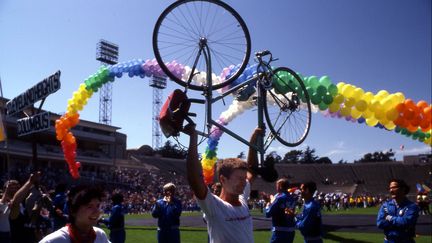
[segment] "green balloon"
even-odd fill
[[[318,105],[319,109],[319,110],[323,111],[327,109],[328,109],[328,105],[323,102],[322,102]]]
[[[302,100],[304,96],[303,90],[300,88],[302,87],[296,86],[294,90],[298,96],[298,98],[299,96]]]
[[[319,83],[319,81],[317,77],[316,76],[312,76],[310,77],[309,78],[309,86],[313,88],[314,89],[316,89],[318,87]]]
[[[325,86],[323,85],[319,85],[317,88],[316,92],[320,95],[322,96],[326,94],[327,92],[327,90]]]
[[[284,94],[288,92],[289,91],[288,80],[288,73],[286,72],[280,71],[276,73],[275,73],[273,77],[273,88],[274,88],[276,93],[280,94]]]
[[[337,95],[338,91],[338,89],[336,85],[334,84],[330,84],[328,87],[328,91],[333,97]]]
[[[311,87],[307,87],[306,90],[308,93],[310,97],[311,97],[314,92],[315,94],[315,90]]]
[[[90,87],[91,85],[89,78],[88,80],[87,78],[84,82],[86,86],[86,88]]]
[[[395,129],[396,134],[397,133],[400,133],[401,131],[401,129],[398,125]]]
[[[426,133],[425,136],[428,140],[431,136],[431,134],[430,133]]]
[[[331,95],[327,93],[327,94],[324,95],[323,98],[322,97],[324,103],[328,105],[331,105],[329,104],[333,103],[333,97]]]
[[[322,96],[317,93],[313,93],[311,97],[311,100],[312,104],[317,105],[321,103],[322,101]]]
[[[319,80],[319,84],[324,86],[327,87],[331,84],[332,84],[332,83],[329,77],[327,76],[322,76]]]

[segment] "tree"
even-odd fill
[[[279,155],[278,155],[276,151],[274,151],[270,152],[266,157],[266,161],[269,157],[272,157],[275,164],[276,163],[281,163],[282,159],[283,158]]]
[[[315,161],[315,163],[320,164],[332,164],[332,162],[330,158],[326,157],[321,157]]]
[[[292,150],[288,152],[287,152],[284,156],[283,160],[280,162],[284,163],[288,163],[295,164],[300,163],[300,160],[302,156],[303,152],[302,150]]]
[[[187,151],[180,149],[177,144],[172,144],[170,140],[168,140],[164,143],[166,144],[162,147],[157,149],[157,153],[158,153],[163,157],[172,158],[185,159],[187,155]]]
[[[391,148],[390,150],[385,152],[381,151],[378,151],[371,153],[364,154],[362,158],[359,160],[354,161],[354,163],[361,163],[378,162],[382,162],[395,161],[394,155],[396,154],[394,153]]]
[[[153,148],[151,146],[147,145],[142,145],[138,150],[139,153],[145,155],[149,156],[153,156],[154,152]]]
[[[301,163],[307,164],[311,164],[316,162],[316,161],[319,157],[315,155],[315,149],[311,149],[308,145],[306,149],[304,152],[303,152],[301,160]]]

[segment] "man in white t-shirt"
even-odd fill
[[[217,163],[216,173],[222,186],[221,195],[217,196],[210,192],[204,182],[202,174],[202,167],[198,159],[197,146],[197,134],[194,124],[190,124],[185,127],[184,132],[190,136],[190,141],[187,160],[187,175],[188,181],[195,195],[202,210],[205,214],[209,236],[209,243],[235,243],[244,242],[251,243],[254,241],[252,220],[247,203],[250,192],[250,183],[253,178],[253,174],[248,171],[256,167],[258,159],[256,151],[252,148],[249,149],[247,162],[237,158],[224,159]],[[250,144],[255,144],[257,136],[262,134],[262,129],[256,129],[250,140]]]

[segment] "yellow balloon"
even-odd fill
[[[82,104],[78,104],[76,105],[77,109],[77,110],[82,111],[83,109],[83,105]]]
[[[348,84],[346,85],[342,88],[341,92],[346,98],[351,97],[354,91],[354,86]]]
[[[376,109],[380,107],[380,100],[376,98],[374,98],[370,103],[368,107],[370,111],[375,112]]]
[[[355,104],[355,108],[359,111],[364,112],[367,108],[368,105],[366,101],[362,99],[360,100]]]
[[[397,127],[396,126],[393,122],[389,121],[388,123],[384,124],[384,127],[389,130],[393,130]]]
[[[362,114],[362,116],[366,119],[372,117],[374,113],[368,109],[366,109]]]
[[[351,107],[349,107],[343,106],[340,111],[341,115],[346,117],[350,115],[351,113]]]
[[[377,94],[376,96],[378,96],[384,98],[388,96],[389,95],[388,91],[384,90],[380,90]]]
[[[393,108],[389,109],[386,113],[386,117],[389,121],[393,121],[397,119],[399,115],[399,112],[395,109],[397,108]]]
[[[83,83],[81,83],[79,87],[80,92],[81,90],[85,90],[86,89],[86,85]]]
[[[398,92],[394,94],[396,95],[394,96],[396,96],[398,100],[397,99],[398,103],[403,103],[405,101],[405,97],[403,93],[399,92]]]
[[[389,95],[388,97],[384,98],[381,102],[382,108],[387,111],[388,110],[394,107],[395,106],[393,102],[392,97],[391,99]]]
[[[357,100],[361,99],[361,98],[364,94],[364,90],[361,88],[355,88],[352,96],[354,98]]]
[[[369,126],[374,127],[376,124],[377,126],[378,120],[372,117],[366,119],[366,124]]]
[[[356,100],[352,97],[348,98],[347,98],[344,103],[347,107],[351,107],[354,106],[355,102],[356,104]]]
[[[375,112],[375,117],[377,120],[381,120],[386,117],[384,116],[386,115],[383,109],[379,108],[376,108],[374,114]]]
[[[354,108],[352,109],[351,110],[351,116],[356,119],[360,118],[362,116],[362,112],[358,111],[358,110]]]
[[[367,103],[371,102],[371,101],[374,97],[373,93],[371,92],[366,92],[362,97],[362,99],[366,101]]]
[[[340,104],[333,102],[328,108],[330,112],[337,112],[340,108]]]
[[[334,103],[340,104],[344,102],[345,98],[342,94],[338,94],[334,97],[333,102]]]
[[[344,82],[340,82],[336,85],[340,93],[340,91],[346,84]]]

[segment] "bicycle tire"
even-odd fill
[[[233,69],[233,73],[223,81],[221,81],[211,86],[215,90],[223,87],[234,81],[245,69],[249,59],[251,50],[251,42],[249,32],[245,23],[239,14],[231,7],[222,1],[214,0],[181,0],[175,2],[166,8],[159,17],[155,25],[153,33],[153,50],[157,61],[163,71],[170,79],[183,86],[186,87],[188,79],[177,73],[172,72],[167,66],[167,63],[174,60],[185,66],[187,65],[192,68],[194,61],[192,56],[197,55],[199,47],[199,41],[201,37],[206,37],[212,59],[211,68],[213,73],[217,75],[225,68],[231,65],[237,65],[237,69]],[[205,90],[206,84],[200,81],[201,85],[194,83],[189,83],[188,88],[195,90]],[[196,67],[200,72],[206,72],[206,62],[202,57]],[[218,26],[220,22],[224,23],[223,17],[234,23],[222,26]],[[236,45],[242,50],[237,50]],[[198,42],[191,44],[187,42]],[[185,13],[190,14],[185,17]],[[238,53],[238,57],[233,54]]]
[[[287,146],[292,147],[300,145],[306,138],[310,130],[311,118],[311,106],[308,92],[302,80],[295,72],[288,68],[284,67],[280,67],[273,70],[273,88],[267,91],[264,101],[264,112],[268,127],[278,141]],[[277,89],[277,82],[284,82],[283,90]],[[276,118],[272,117],[276,113]]]

